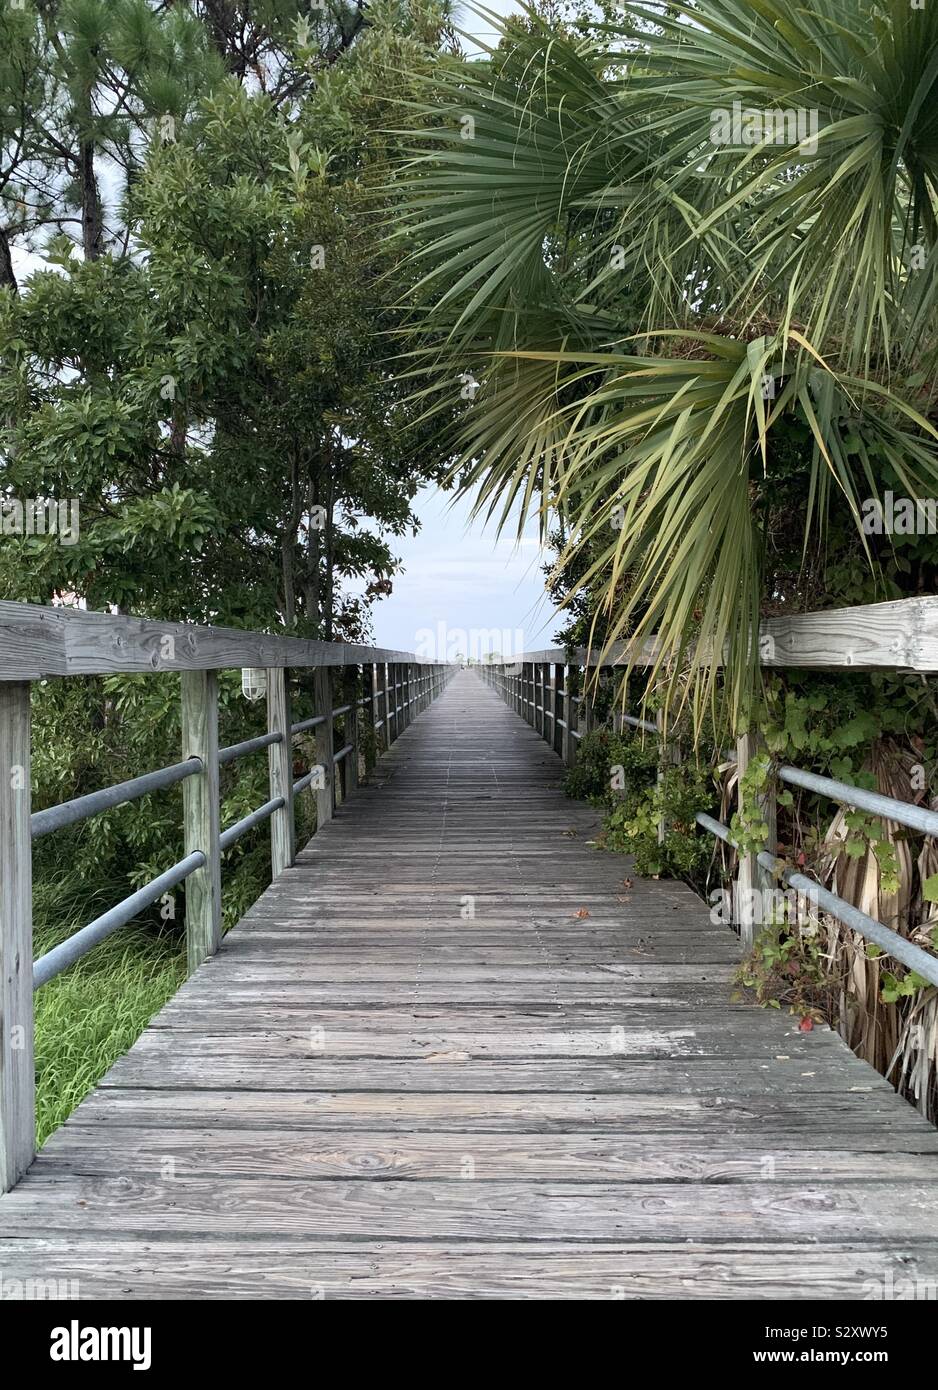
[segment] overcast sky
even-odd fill
[[[375,640],[379,645],[410,650],[425,639],[426,628],[436,633],[441,624],[450,632],[449,645],[455,645],[465,632],[470,656],[498,649],[504,656],[549,645],[559,624],[555,611],[545,597],[541,566],[548,560],[539,550],[534,527],[518,547],[512,535],[499,540],[493,526],[470,523],[468,501],[454,504],[446,495],[427,489],[416,498],[414,508],[424,525],[419,535],[395,545],[405,564],[405,573],[394,581],[394,593],[374,609]],[[466,5],[457,12],[456,27],[489,43],[496,41],[490,24]],[[483,8],[503,15],[518,8],[510,0],[483,0]],[[471,51],[470,40],[462,38],[464,49]]]

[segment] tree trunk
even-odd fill
[[[0,227],[0,287],[9,287],[15,295],[18,291],[18,287],[13,266],[8,232],[6,228]]]
[[[296,608],[295,579],[294,572],[294,543],[292,534],[283,537],[281,549],[282,558],[284,623],[287,627],[291,627],[295,624]]]
[[[333,638],[334,571],[334,503],[330,487],[330,494],[327,512],[325,534],[325,590],[323,603],[325,640],[331,642]]]
[[[81,189],[83,247],[86,260],[95,261],[100,257],[102,250],[102,225],[101,208],[94,165],[95,147],[93,139],[87,138],[80,142],[79,158]]]

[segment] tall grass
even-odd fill
[[[35,1022],[37,1097],[37,1145],[42,1144],[116,1060],[132,1045],[157,1010],[172,996],[185,977],[185,945],[183,935],[175,925],[162,928],[133,924],[119,931],[37,992]],[[73,868],[44,873],[36,883],[34,899],[34,937],[36,957],[51,948],[126,895],[126,883],[98,884],[90,894]]]

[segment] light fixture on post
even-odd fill
[[[266,696],[268,685],[266,668],[242,668],[242,692],[245,698],[253,702],[259,701]]]

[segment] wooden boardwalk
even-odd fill
[[[467,671],[401,737],[370,780],[270,889],[39,1155],[28,1175],[0,1204],[0,1270],[4,1279],[77,1281],[81,1298],[540,1297],[870,1297],[903,1281],[938,1281],[938,1134],[826,1028],[802,1035],[786,1015],[728,1002],[737,943],[681,884],[624,880],[628,862],[590,847],[595,814],[561,795],[559,760],[489,687]]]

